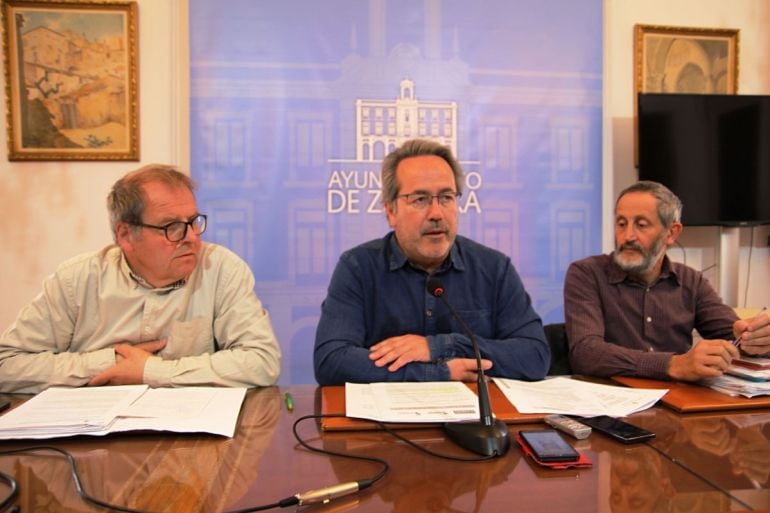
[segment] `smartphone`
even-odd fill
[[[644,442],[655,437],[654,433],[615,418],[608,416],[595,416],[597,417],[581,418],[578,421],[589,426],[598,431],[620,442],[627,444]]]
[[[519,430],[519,436],[539,461],[546,462],[578,461],[580,455],[555,429],[542,429],[540,430]]]

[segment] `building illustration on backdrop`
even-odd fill
[[[430,139],[451,148],[453,154],[457,156],[457,103],[452,101],[445,102],[435,101],[418,101],[414,81],[409,79],[403,79],[400,84],[400,94],[396,100],[368,100],[360,99],[356,101],[356,161],[377,161],[407,140],[415,138]]]

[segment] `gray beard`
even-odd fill
[[[639,250],[642,258],[640,262],[636,263],[627,262],[622,260],[619,254],[620,248],[616,247],[613,257],[614,262],[624,271],[633,275],[642,275],[651,271],[667,249],[663,244],[664,234],[660,234],[662,235],[654,242],[653,246],[650,250],[646,250],[637,246],[632,247]]]

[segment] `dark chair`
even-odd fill
[[[569,350],[567,340],[565,325],[564,323],[549,324],[544,326],[545,334],[549,344],[551,353],[551,362],[548,375],[568,375],[572,373],[571,366],[569,360]]]

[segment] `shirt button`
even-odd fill
[[[650,323],[651,322],[652,322],[651,316],[650,318],[649,315],[646,319],[646,322]]]
[[[426,312],[426,316],[429,317],[433,316],[432,315],[432,310],[427,310]]]

